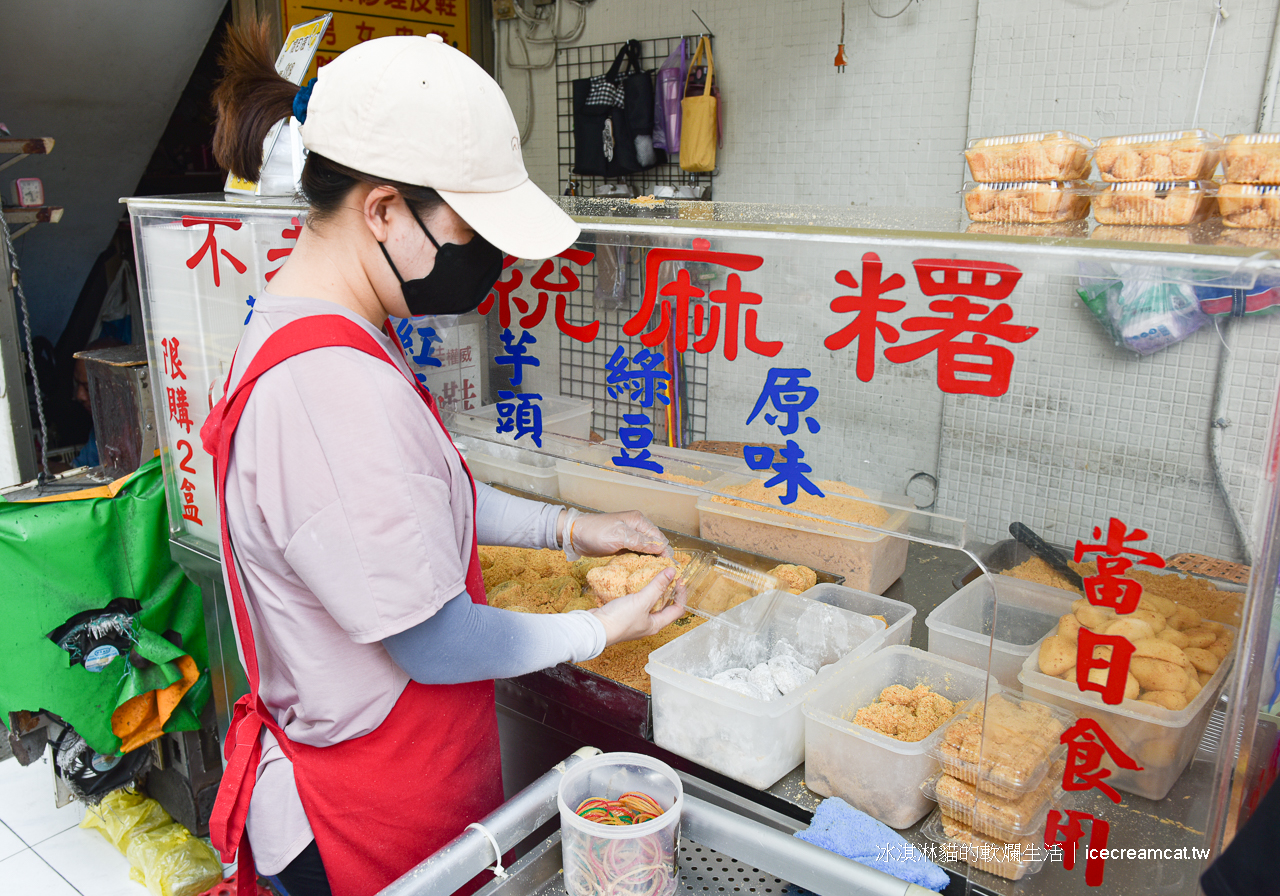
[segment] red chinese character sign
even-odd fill
[[[913,316],[900,321],[889,316],[904,310],[906,280],[900,273],[886,273],[878,254],[869,251],[861,257],[861,277],[846,269],[835,273],[835,283],[852,291],[831,299],[830,310],[843,317],[854,316],[824,340],[824,346],[831,351],[843,351],[853,344],[856,377],[863,382],[872,382],[880,342],[895,344],[884,349],[885,360],[897,364],[912,363],[936,352],[938,389],[945,393],[998,397],[1007,393],[1013,373],[1014,354],[1007,346],[990,342],[1025,343],[1038,332],[1038,328],[1012,324],[1013,308],[1007,303],[1023,273],[1008,264],[976,260],[920,259],[912,262],[920,292],[925,296],[952,296],[931,302],[928,309],[938,316]],[[898,344],[909,333],[934,333],[915,342]]]
[[[236,345],[265,289],[292,252],[305,224],[301,211],[271,210],[261,212],[232,204],[199,203],[175,213],[166,208],[135,220],[135,234],[148,302],[147,338],[154,378],[154,400],[165,464],[172,528],[216,550],[217,512],[212,479],[212,464],[200,443],[199,431],[228,371]]]

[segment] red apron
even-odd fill
[[[498,806],[503,795],[493,681],[451,685],[426,685],[410,681],[382,725],[366,735],[323,748],[290,742],[258,695],[259,673],[253,634],[232,554],[226,515],[225,486],[233,435],[258,377],[287,358],[321,347],[344,345],[396,366],[380,345],[358,324],[337,314],[295,320],[272,335],[257,352],[236,387],[214,407],[200,434],[207,452],[212,455],[221,522],[222,555],[250,689],[236,704],[225,746],[227,762],[210,823],[212,840],[227,862],[238,852],[238,896],[256,894],[256,876],[245,824],[262,750],[260,735],[264,727],[271,731],[292,763],[296,785],[335,896],[375,894]],[[486,603],[474,528],[466,585],[474,603]],[[434,400],[424,388],[409,380],[433,415],[440,419]]]

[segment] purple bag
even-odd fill
[[[656,74],[654,97],[654,117],[653,144],[656,149],[664,149],[671,153],[679,152],[681,121],[681,106],[687,63],[685,39],[682,38],[678,47],[670,53]]]

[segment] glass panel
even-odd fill
[[[964,551],[975,565],[928,605],[930,651],[987,668],[999,685],[1097,722],[1071,730],[1076,738],[1110,737],[1101,780],[1054,771],[1079,815],[1050,816],[1060,838],[1079,832],[1081,850],[1103,831],[1086,814],[1109,821],[1109,848],[1212,845],[1226,824],[1233,733],[1252,725],[1258,689],[1219,703],[1248,680],[1247,645],[1263,651],[1275,568],[1268,471],[1280,351],[1278,236],[1205,225],[1136,231],[970,226],[961,213],[564,199],[584,227],[580,242],[556,260],[511,262],[479,314],[393,323],[404,347],[449,414],[447,422],[479,478],[606,510],[637,507],[670,529],[842,575],[850,586],[879,594],[892,584],[919,546]],[[131,199],[157,390],[174,531],[208,546],[217,525],[210,470],[197,436],[250,309],[246,305],[287,251],[298,208],[273,202]],[[1079,642],[1108,637],[1114,608],[1134,592],[1117,579],[1140,581],[1147,599],[1126,628],[1138,662],[1118,678],[1123,704],[1078,688]],[[1235,584],[1218,591],[1134,572],[1204,556],[1234,564],[1254,560],[1255,537],[1261,554],[1248,601]],[[1159,855],[1149,862],[1104,863],[1108,884],[1143,881],[1191,892],[1202,861]],[[1009,535],[1015,522],[1086,562],[1092,601],[1051,575]],[[1037,891],[1083,885],[1096,870],[1082,855],[1074,872],[1051,860],[1033,878]],[[974,880],[1005,893],[1013,886],[980,868],[970,867]],[[166,396],[185,387],[190,425]],[[990,725],[976,764],[992,759]],[[1231,725],[1222,738],[1200,740],[1227,719]],[[929,843],[918,823],[908,833],[919,846]],[[174,378],[173,341],[186,379]],[[1124,794],[1114,803],[1100,780]],[[1041,642],[1058,626],[1063,641]]]

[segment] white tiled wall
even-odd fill
[[[1214,0],[921,0],[893,21],[873,17],[866,0],[847,0],[847,72],[832,68],[841,10],[837,2],[774,4],[702,0],[697,8],[716,34],[717,66],[725,96],[725,141],[715,188],[719,200],[836,205],[955,207],[965,174],[960,153],[968,137],[1061,127],[1095,137],[1191,126],[1214,18]],[[1074,295],[1074,271],[1063,270],[1027,281],[1017,298],[1052,335],[1016,349],[1024,371],[1001,400],[945,397],[932,386],[932,362],[881,366],[872,385],[852,376],[850,355],[816,351],[804,360],[823,384],[823,438],[812,459],[819,473],[899,492],[910,473],[923,470],[939,477],[938,511],[965,517],[978,538],[1001,539],[1010,520],[1020,519],[1067,543],[1110,514],[1130,517],[1152,531],[1161,552],[1193,550],[1232,559],[1242,556],[1208,460],[1209,427],[1221,342],[1208,328],[1169,350],[1142,359],[1111,346]],[[1280,320],[1247,320],[1235,326],[1233,351],[1226,368],[1222,474],[1248,521],[1280,354]],[[1275,0],[1230,0],[1213,46],[1197,125],[1221,133],[1254,130],[1277,12]],[[582,45],[698,31],[688,6],[661,0],[599,0],[590,5]],[[713,362],[710,438],[748,438],[744,423],[770,362],[740,358],[732,368]],[[557,171],[554,74],[534,73],[535,127],[524,152],[531,175],[546,191],[560,193],[567,172]],[[785,339],[814,344],[812,315],[780,314],[776,323]],[[507,71],[501,75],[518,120],[525,114],[525,74]],[[792,303],[818,302],[765,271],[762,282]],[[870,0],[881,11],[899,3]],[[859,476],[867,455],[878,459]]]

